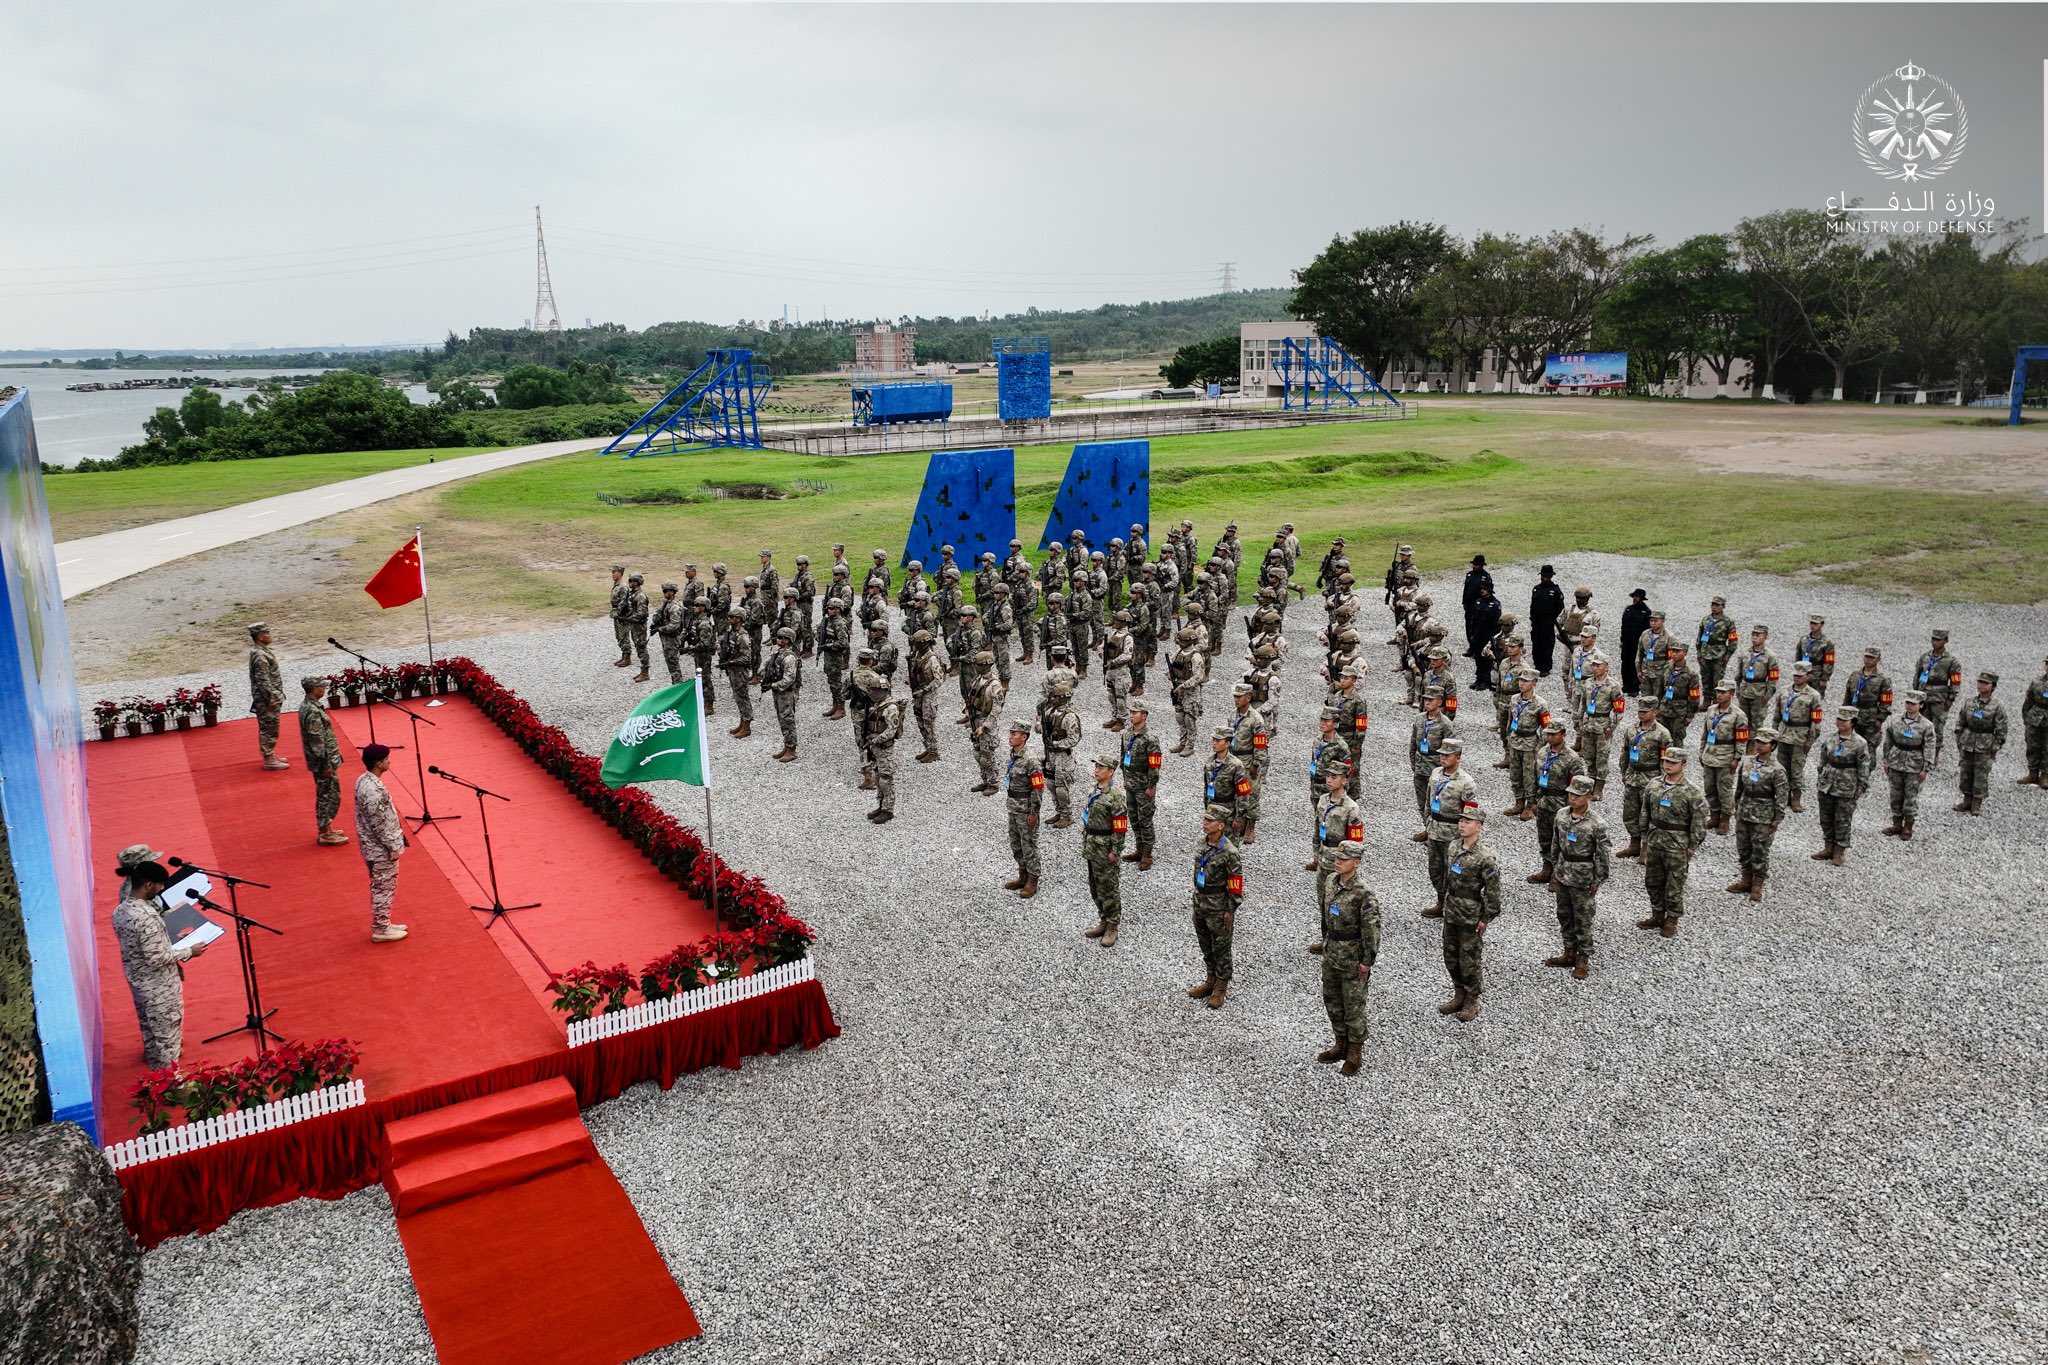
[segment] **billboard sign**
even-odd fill
[[[1542,386],[1549,389],[1566,388],[1585,389],[1624,388],[1627,380],[1627,353],[1586,353],[1546,354]]]

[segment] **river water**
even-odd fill
[[[169,370],[137,369],[81,370],[0,365],[0,388],[17,387],[28,390],[41,459],[46,463],[69,467],[84,458],[108,458],[143,439],[143,424],[159,407],[177,405],[185,395],[181,389],[158,389],[88,393],[67,392],[65,385],[84,382],[113,382],[124,379],[159,379],[198,374],[217,379],[320,373],[316,370],[228,369]],[[416,402],[432,401],[423,386],[413,386],[406,392]],[[223,389],[220,396],[229,400],[248,396],[250,389]]]

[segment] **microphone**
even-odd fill
[[[429,765],[428,771],[436,775],[443,775],[441,769],[434,765]]]
[[[343,648],[335,637],[327,637],[327,643],[338,648]]]
[[[173,866],[182,867],[187,865],[184,859],[173,856],[168,859],[169,863]]]

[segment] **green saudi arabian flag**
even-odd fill
[[[603,761],[601,777],[609,788],[656,780],[673,780],[704,787],[711,785],[699,680],[692,679],[650,695],[626,716]]]

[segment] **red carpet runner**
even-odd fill
[[[698,1323],[628,1198],[592,1144],[568,1082],[557,1079],[500,1092],[387,1125],[385,1177],[422,1306],[442,1365],[494,1365],[511,1360],[546,1360],[552,1365],[615,1365],[701,1332]]]

